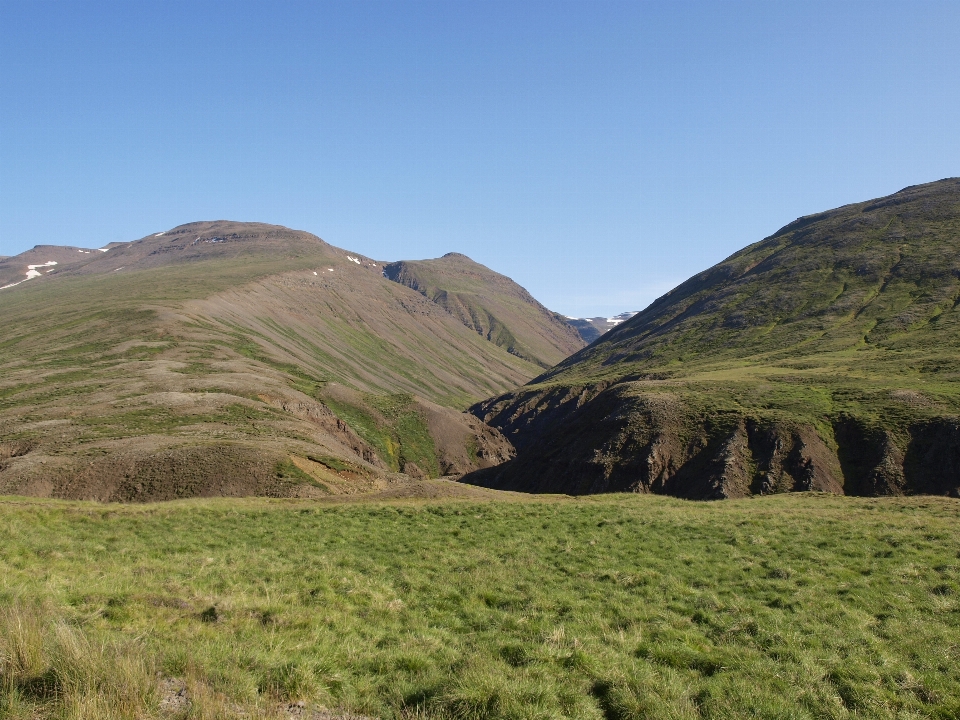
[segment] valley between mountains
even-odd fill
[[[862,495],[930,493],[957,495],[960,490],[960,314],[960,180],[949,179],[802,218],[690,279],[637,314],[580,321],[551,312],[510,279],[455,252],[433,260],[387,262],[335,247],[313,235],[273,225],[224,221],[187,224],[131,242],[88,248],[41,246],[0,262],[0,493],[108,501],[147,501],[216,496],[315,497],[419,492],[484,493],[483,488],[541,493],[652,492],[699,500],[807,490]]]

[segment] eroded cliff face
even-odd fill
[[[653,390],[641,383],[624,382],[612,385],[558,387],[524,390],[480,403],[471,409],[479,418],[502,431],[518,448],[518,457],[499,466],[466,475],[464,481],[492,488],[544,493],[588,494],[612,492],[651,492],[692,499],[722,499],[783,492],[814,491],[870,496],[914,493],[960,495],[960,420],[952,417],[917,421],[902,428],[887,428],[847,415],[819,427],[757,412],[704,411],[668,390]]]

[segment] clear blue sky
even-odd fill
[[[0,2],[0,254],[14,254],[40,243],[95,245],[135,238],[193,220],[226,218],[276,223],[314,232],[333,244],[385,260],[432,257],[457,250],[515,278],[550,308],[572,315],[608,314],[642,307],[683,279],[800,216],[960,173],[960,2],[597,2],[151,2]]]

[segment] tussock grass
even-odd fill
[[[291,701],[388,718],[951,718],[960,715],[960,502],[942,498],[861,499],[804,494],[699,505],[656,496],[610,496],[518,502],[406,502],[338,505],[260,499],[188,501],[149,506],[117,506],[14,499],[0,503],[0,523],[6,540],[0,548],[0,668],[3,713],[11,717],[162,717],[163,681],[185,682],[191,703],[181,717],[274,717]]]
[[[38,714],[81,720],[93,720],[138,717],[158,703],[156,682],[152,666],[152,656],[142,651],[137,642],[126,639],[106,640],[86,633],[47,603],[31,603],[17,600],[0,610],[0,711],[8,718],[35,718]]]

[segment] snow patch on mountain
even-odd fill
[[[42,264],[32,264],[27,266],[27,270],[25,274],[25,279],[17,282],[8,284],[0,287],[0,290],[10,288],[18,285],[30,279],[41,276],[41,272],[37,268],[46,268],[57,265],[57,261],[49,261]]]

